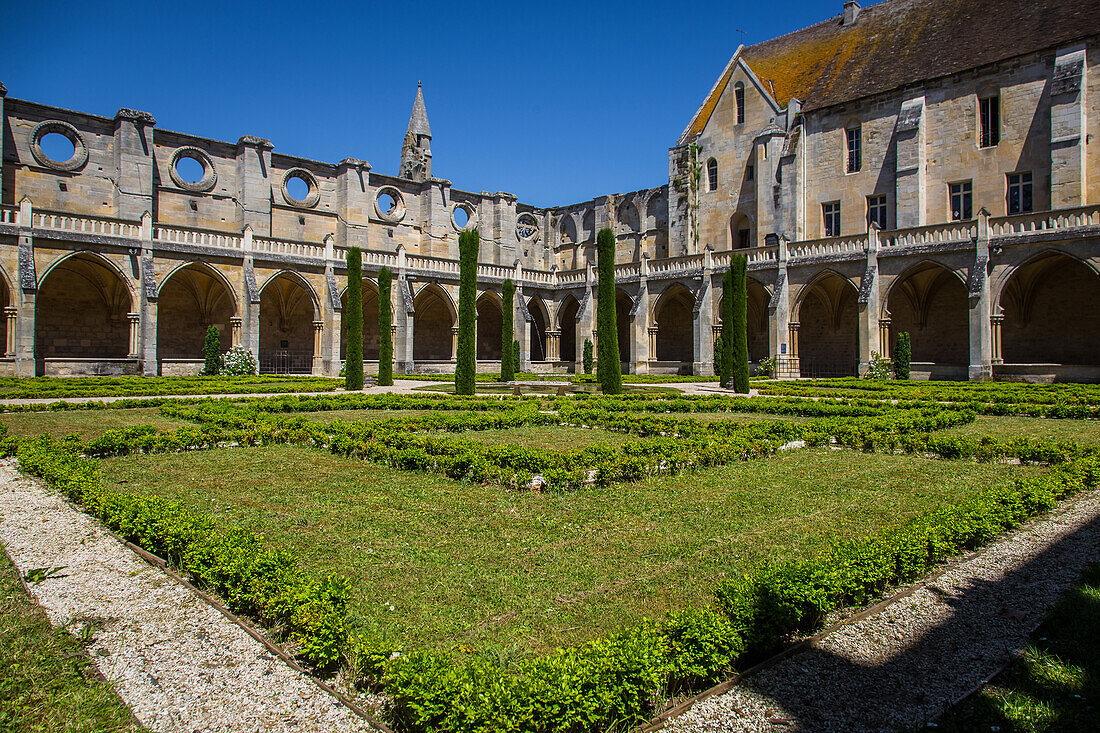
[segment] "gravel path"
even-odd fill
[[[870,617],[843,626],[790,657],[746,679],[729,691],[698,702],[683,715],[668,722],[664,730],[697,733],[723,731],[886,731],[925,725],[995,672],[1012,654],[1026,646],[1030,632],[1090,563],[1100,559],[1100,491],[1090,491],[1066,502],[1049,516],[1033,522],[949,568],[941,576]]]
[[[77,634],[90,620],[95,622],[94,638],[88,649],[102,674],[116,684],[119,693],[141,723],[154,731],[190,733],[197,731],[272,731],[276,732],[371,731],[373,727],[270,652],[231,621],[159,569],[146,564],[91,518],[36,481],[20,476],[10,459],[0,462],[0,540],[21,574],[36,568],[66,566],[59,576],[28,586],[53,623]]]

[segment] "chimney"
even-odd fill
[[[842,26],[848,26],[853,24],[856,20],[861,10],[860,4],[854,0],[846,0],[843,5]]]

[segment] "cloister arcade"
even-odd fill
[[[364,278],[362,286],[362,308],[363,322],[362,326],[363,340],[363,357],[365,361],[375,361],[379,360],[380,336],[378,325],[379,309],[379,302],[377,286],[370,280]],[[342,319],[341,324],[340,358],[345,360],[347,345],[347,323]],[[347,305],[347,295],[346,287],[341,295],[341,313],[346,313]],[[391,324],[393,321],[391,307]]]
[[[131,352],[131,316],[133,295],[125,277],[110,260],[91,252],[78,252],[59,258],[42,276],[36,299],[35,324],[36,359],[61,358],[70,359],[92,355],[104,359],[125,359]]]
[[[237,307],[231,287],[216,270],[202,263],[188,263],[173,271],[161,285],[158,302],[157,335],[157,352],[159,361],[174,360],[192,361],[204,358],[204,348],[207,328],[212,324],[219,330],[219,349],[223,354],[232,344],[231,321],[237,314]]]
[[[801,377],[856,375],[859,360],[859,321],[857,303],[858,291],[851,281],[831,270],[825,270],[804,286],[797,299],[797,337],[795,354],[798,358]]]
[[[315,294],[307,283],[293,272],[281,272],[269,279],[260,292],[259,368],[261,372],[311,373],[315,354],[315,333],[320,323],[320,307]]]

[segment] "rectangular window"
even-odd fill
[[[750,164],[746,166],[746,174],[745,178],[750,181],[754,179],[754,165]]]
[[[1015,214],[1033,211],[1032,186],[1032,172],[1020,172],[1007,174],[1008,185],[1007,194],[1008,214]]]
[[[994,95],[979,99],[980,123],[980,147],[993,147],[998,145],[1000,140],[999,95]]]
[[[861,129],[858,127],[846,129],[847,145],[847,173],[858,172],[861,168]]]
[[[738,232],[738,247],[742,249],[748,248],[750,245],[750,229],[740,229]]]
[[[954,221],[968,220],[972,218],[972,181],[949,184],[950,203],[951,211],[951,219]]]
[[[887,197],[884,195],[867,196],[867,216],[868,224],[873,223],[881,230],[887,229]]]
[[[840,236],[840,202],[823,203],[823,212],[825,232],[826,237]]]
[[[743,124],[745,120],[744,107],[744,87],[738,86],[735,90],[736,112],[737,124]]]

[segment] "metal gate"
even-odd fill
[[[309,351],[278,349],[280,350],[260,350],[259,355],[259,373],[274,374],[308,374],[312,373],[313,352]]]

